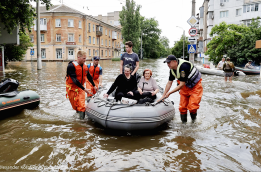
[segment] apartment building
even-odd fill
[[[208,58],[208,56],[204,54],[207,50],[207,44],[211,41],[212,37],[209,35],[213,26],[217,25],[224,21],[228,24],[243,24],[248,26],[251,22],[251,19],[260,16],[261,18],[261,1],[259,0],[204,0],[202,7],[200,7],[199,12],[199,28],[200,32],[199,33],[198,46],[199,52],[201,52],[202,53],[197,55],[203,57]]]
[[[119,15],[120,11],[113,11],[115,12],[111,12],[107,13],[107,16],[97,15],[99,16],[94,16],[94,18],[95,18],[102,21],[106,23],[117,27],[121,27],[119,20],[120,19]]]
[[[121,29],[108,24],[101,21],[91,16],[85,14],[63,4],[53,6],[47,11],[44,6],[40,8],[40,22],[41,56],[43,61],[55,61],[74,60],[77,58],[76,55],[79,50],[83,50],[87,52],[87,55],[90,60],[94,56],[99,56],[103,59],[108,59],[120,56],[120,47],[122,40]],[[33,60],[37,58],[36,52],[37,48],[36,26],[35,24],[30,35],[31,41],[34,45],[34,47],[29,48],[26,55],[24,60]],[[31,55],[32,48],[34,51],[34,55]]]

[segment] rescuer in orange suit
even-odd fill
[[[77,61],[73,61],[69,62],[67,69],[66,84],[66,97],[69,97],[70,102],[74,110],[76,110],[79,115],[80,119],[84,119],[85,115],[85,93],[87,93],[88,94],[90,90],[86,89],[84,86],[87,78],[94,87],[96,89],[97,89],[95,85],[91,76],[88,71],[87,65],[84,64],[86,60],[86,52],[80,50],[77,54]]]
[[[93,63],[88,64],[87,67],[91,76],[92,76],[94,82],[96,87],[99,88],[101,86],[102,82],[102,68],[99,63],[100,58],[98,57],[94,57],[93,59]],[[97,89],[95,89],[93,85],[87,80],[86,83],[86,88],[90,90],[90,93],[87,94],[88,97],[90,97],[94,95],[96,93]]]
[[[187,122],[187,110],[189,110],[192,121],[193,122],[195,122],[197,114],[197,109],[199,109],[199,104],[201,100],[203,93],[203,88],[201,83],[202,79],[201,78],[201,74],[194,65],[190,62],[182,59],[178,59],[173,55],[169,55],[165,61],[163,62],[166,63],[167,61],[167,64],[170,69],[169,80],[165,88],[163,95],[158,101],[162,100],[164,98],[168,98],[170,94],[171,94],[180,90],[180,102],[179,106],[180,116],[183,124]],[[175,78],[179,79],[178,80],[178,86],[173,89],[173,90],[169,92],[170,89]]]

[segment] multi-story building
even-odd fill
[[[199,22],[199,30],[202,32],[199,32],[199,36],[198,43],[199,48],[204,47],[202,48],[201,57],[209,58],[204,54],[207,50],[207,44],[213,38],[209,35],[213,26],[217,25],[224,21],[228,24],[243,24],[248,26],[251,22],[251,19],[260,16],[261,18],[261,1],[259,0],[204,0],[202,7],[200,7],[200,10],[199,15],[200,13]],[[199,42],[202,41],[202,43]],[[203,44],[203,46],[200,45]]]
[[[106,23],[114,26],[121,27],[119,20],[120,19],[119,15],[120,11],[113,11],[115,12],[111,12],[107,13],[107,16],[97,15],[99,16],[94,16],[94,18],[95,18],[102,21]]]
[[[53,6],[47,11],[45,7],[40,7],[40,22],[41,54],[42,60],[55,61],[72,60],[76,59],[76,55],[79,50],[83,50],[87,52],[88,59],[94,56],[99,56],[103,59],[107,59],[120,56],[120,47],[122,40],[121,29],[117,27],[110,25],[83,13],[62,4]],[[36,59],[37,40],[36,33],[36,25],[35,24],[30,33],[31,42],[34,44],[34,47],[28,49],[25,59],[26,60]],[[34,55],[32,56],[30,55],[31,49],[34,49]]]

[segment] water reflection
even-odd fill
[[[68,62],[51,62],[43,63],[43,70],[37,70],[37,62],[14,62],[7,65],[16,71],[6,73],[6,77],[19,80],[19,90],[30,89],[36,91],[41,97],[40,107],[33,110],[23,110],[14,116],[3,118],[1,112],[0,131],[0,166],[11,166],[16,165],[20,167],[27,165],[25,169],[29,170],[28,165],[35,165],[42,169],[53,171],[63,170],[102,171],[125,171],[129,170],[166,171],[260,171],[261,163],[260,156],[261,148],[260,136],[261,119],[260,98],[261,82],[259,76],[246,76],[234,77],[232,84],[224,82],[224,77],[206,75],[202,75],[204,92],[198,113],[197,123],[192,125],[189,120],[187,125],[182,125],[178,114],[179,100],[179,93],[172,94],[170,98],[174,100],[176,112],[174,120],[168,125],[157,131],[151,131],[140,133],[121,133],[108,131],[89,121],[79,121],[69,102],[65,97],[65,81],[66,69]],[[140,62],[139,74],[146,68],[152,69],[154,78],[164,87],[168,80],[169,71],[162,58],[156,60],[144,60]],[[103,83],[112,82],[119,73],[120,62],[99,61],[104,70]]]

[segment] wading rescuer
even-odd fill
[[[180,102],[179,106],[180,116],[183,124],[187,122],[187,110],[189,110],[192,121],[193,122],[195,122],[197,114],[197,109],[199,109],[199,104],[201,100],[201,98],[203,94],[203,88],[201,83],[202,79],[201,78],[201,74],[194,66],[191,62],[182,59],[178,59],[173,55],[169,55],[165,61],[163,62],[166,63],[167,61],[167,64],[170,69],[169,80],[165,88],[163,95],[158,101],[162,100],[164,98],[168,98],[170,94],[174,93],[180,90]],[[173,90],[169,92],[170,89],[175,78],[177,78],[178,86],[173,89]]]
[[[79,114],[80,119],[84,119],[85,115],[85,93],[87,93],[88,94],[90,90],[89,90],[83,87],[86,81],[86,77],[87,75],[87,79],[91,82],[95,89],[97,89],[95,85],[91,76],[88,71],[87,65],[84,64],[86,60],[86,52],[80,50],[77,54],[77,61],[73,61],[69,62],[67,69],[66,84],[66,97],[69,97],[70,102],[74,110],[76,110]]]
[[[92,77],[96,87],[99,88],[101,86],[102,82],[102,68],[99,64],[99,62],[100,58],[98,57],[93,57],[93,63],[88,64],[87,67],[89,72]],[[87,93],[88,98],[92,96],[96,93],[97,89],[96,90],[92,84],[89,80],[86,80],[86,88],[90,90],[88,94]]]

